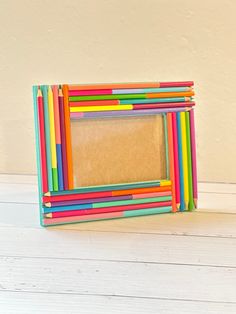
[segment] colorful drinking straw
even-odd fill
[[[120,89],[125,88],[123,89],[143,88],[149,88],[170,87],[190,87],[194,85],[193,81],[186,81],[182,82],[151,82],[147,83],[143,82],[129,83],[116,83],[96,84],[88,84],[82,85],[84,84],[78,85],[69,85],[69,90],[90,90],[111,89]]]
[[[73,176],[72,157],[71,134],[70,121],[69,102],[68,89],[68,85],[63,85],[62,88],[63,92],[64,108],[65,129],[66,143],[67,166],[68,185],[68,189],[73,189],[74,185],[73,180]]]
[[[51,162],[52,166],[53,186],[53,190],[57,191],[58,189],[58,174],[57,163],[56,144],[55,128],[54,117],[54,112],[53,95],[51,86],[49,86],[48,89],[48,100],[49,116],[50,134],[51,154]]]
[[[55,133],[56,141],[56,147],[57,163],[58,175],[58,179],[59,191],[61,191],[64,189],[63,176],[62,156],[61,134],[60,120],[60,116],[59,103],[58,89],[57,85],[54,85],[52,88],[53,94],[54,114]]]
[[[46,145],[47,165],[48,183],[48,187],[49,191],[53,191],[53,176],[52,171],[51,152],[50,133],[50,123],[49,116],[48,97],[48,86],[42,86],[42,91],[44,103],[44,107],[45,129]]]
[[[131,211],[129,210],[121,212],[104,213],[100,214],[88,215],[78,216],[74,216],[58,218],[45,218],[43,221],[45,226],[50,225],[58,225],[67,223],[84,222],[94,221],[99,220],[129,217],[133,217],[147,215],[151,215],[163,213],[168,213],[172,211],[172,207],[171,206],[168,206],[164,207],[157,207],[148,209],[138,210],[133,210]]]
[[[181,122],[180,112],[178,112],[176,117],[177,119],[177,126],[178,144],[179,163],[179,174],[180,192],[180,209],[182,212],[185,208],[184,195],[184,182],[183,163],[183,156],[182,141]]]
[[[195,205],[194,204],[193,195],[193,191],[192,172],[192,159],[191,154],[192,156],[191,149],[191,142],[190,129],[190,125],[189,112],[186,112],[186,131],[187,145],[188,163],[188,176],[189,194],[189,210],[193,210]]]
[[[169,87],[164,88],[154,88],[134,89],[110,89],[90,90],[69,90],[69,96],[81,96],[100,95],[123,94],[138,94],[157,93],[176,92],[187,92],[192,91],[191,87]]]
[[[66,147],[66,142],[65,125],[64,106],[64,98],[63,96],[61,87],[59,87],[58,97],[59,109],[60,124],[61,140],[61,144],[62,160],[63,180],[64,187],[64,191],[59,192],[61,193],[64,193],[69,189],[68,180],[67,158]]]
[[[44,107],[42,93],[40,88],[38,88],[37,100],[38,110],[38,119],[39,131],[40,147],[41,155],[40,153],[41,168],[42,188],[43,193],[44,193],[48,191],[48,184],[47,165],[46,146],[45,134],[44,117]]]
[[[192,161],[192,167],[193,185],[193,193],[195,208],[197,208],[198,193],[197,186],[197,175],[196,156],[196,146],[195,131],[194,112],[193,108],[190,112],[190,126],[191,144],[191,149],[192,155],[191,153]]]
[[[47,214],[44,214],[44,217],[49,218],[69,217],[70,216],[81,216],[85,215],[98,214],[112,212],[118,212],[128,210],[134,210],[150,208],[160,208],[166,206],[171,206],[172,202],[170,201],[164,201],[162,202],[156,202],[144,204],[125,205],[123,206],[114,206],[99,208],[88,209],[80,210],[69,210],[65,211],[51,212]]]
[[[172,115],[172,123],[173,139],[173,143],[174,159],[175,177],[175,184],[176,200],[176,204],[178,211],[180,208],[180,183],[179,164],[179,160],[178,141],[177,123],[176,114],[176,113],[173,112]]]
[[[189,193],[188,174],[188,155],[187,146],[186,127],[186,117],[185,112],[181,112],[180,114],[181,128],[182,146],[182,152],[183,170],[184,189],[184,197],[185,209],[188,210],[189,202]]]

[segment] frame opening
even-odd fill
[[[115,184],[168,179],[167,170],[165,130],[165,126],[164,115],[150,115],[150,116],[102,118],[91,119],[71,120],[71,131],[74,185],[75,188],[90,186]]]

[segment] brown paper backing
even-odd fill
[[[164,123],[162,114],[153,116],[133,117],[102,118],[83,120],[71,121],[72,148],[73,164],[74,187],[123,183],[136,182],[154,180],[166,179],[166,167],[165,146]]]

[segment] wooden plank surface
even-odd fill
[[[201,212],[195,211],[197,212],[157,215],[151,216],[120,219],[67,225],[47,228],[47,230],[64,230],[109,232],[149,234],[185,235],[206,236],[231,237],[236,237],[236,214],[210,213]],[[0,223],[0,227],[9,227],[36,228],[41,229],[39,222],[39,214],[37,204],[22,204],[0,203],[0,214],[1,218]]]
[[[236,213],[236,193],[201,193],[199,203],[199,211],[215,212],[220,213],[218,212],[227,213]],[[214,204],[213,206],[211,205]]]
[[[199,182],[198,185],[198,189],[200,193],[209,193],[226,194],[236,194],[236,184],[234,183],[221,183],[203,182]]]
[[[51,314],[63,314],[67,313],[72,314],[95,314],[118,314],[122,313],[133,314],[191,314],[221,314],[225,313],[230,314],[235,314],[236,306],[235,304],[216,302],[206,302],[179,300],[145,298],[137,298],[109,296],[60,294],[48,293],[0,292],[0,305],[1,311],[5,314],[40,314],[44,313]]]
[[[38,202],[38,190],[36,185],[27,183],[22,184],[18,183],[0,183],[0,201],[2,202],[17,203],[24,203],[33,204],[31,203],[37,204]]]
[[[215,302],[235,302],[236,298],[236,290],[228,287],[234,287],[236,280],[236,268],[182,265],[124,262],[126,261],[101,261],[66,259],[48,259],[17,257],[0,257],[0,274],[1,282],[0,291],[11,291],[51,293],[78,294],[88,294],[112,296],[124,296],[133,297],[182,299],[189,300]]]
[[[236,232],[235,228],[236,222],[236,214],[209,213],[201,212],[195,211],[197,212],[186,213],[168,214],[145,217],[139,217],[132,219],[127,219],[108,221],[102,221],[95,223],[77,224],[65,225],[59,228],[66,230],[79,230],[102,231],[124,232],[129,233],[167,234],[184,235],[209,236],[228,237],[236,237]],[[59,229],[54,227],[51,229]]]
[[[184,213],[157,215],[151,216],[120,219],[67,225],[47,228],[47,230],[64,230],[109,232],[150,234],[185,235],[208,236],[231,237],[236,237],[236,215],[234,214],[212,213],[195,211],[190,213]],[[39,224],[39,214],[37,204],[0,203],[0,227],[6,227],[41,228]]]
[[[209,313],[236,313],[236,295],[235,291],[236,273],[236,218],[235,185],[211,184],[200,183],[200,204],[206,204],[206,208],[190,213],[170,214],[63,226],[44,229],[39,226],[36,177],[0,175],[0,313],[47,313],[104,313],[144,314]]]
[[[140,263],[144,262],[155,263],[180,264],[191,265],[204,265],[224,267],[236,267],[236,256],[234,246],[236,249],[236,238],[228,238],[192,236],[185,236],[132,233],[134,234],[113,232],[77,231],[33,229],[29,228],[25,229],[17,228],[0,228],[0,245],[1,249],[0,256],[15,257],[31,257],[45,259],[49,258],[62,259],[101,260],[135,262]]]
[[[37,185],[37,176],[35,175],[29,175],[11,174],[0,174],[0,183],[4,183],[9,184],[7,183],[13,184],[17,184],[15,183],[22,184],[32,184]]]

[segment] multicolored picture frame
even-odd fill
[[[33,92],[37,157],[40,212],[40,221],[42,226],[48,226],[89,221],[129,217],[192,210],[197,207],[197,185],[196,152],[194,117],[193,81],[186,82],[93,84],[87,85],[47,85],[33,86]]]

